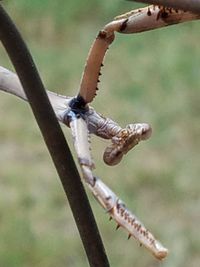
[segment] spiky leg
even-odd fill
[[[96,198],[103,207],[111,217],[115,220],[117,224],[117,228],[121,226],[122,227],[127,230],[129,234],[129,238],[132,236],[141,244],[145,246],[156,258],[160,260],[166,257],[169,251],[157,240],[155,238],[151,232],[147,230],[137,217],[130,211],[126,207],[122,200],[118,198],[114,192],[109,188],[99,179],[94,177],[95,181],[93,186],[89,185],[90,190],[91,190]]]
[[[189,12],[185,12],[180,10],[173,10],[175,9],[151,5],[147,7],[134,10],[116,17],[113,21],[104,26],[104,27],[98,34],[90,49],[86,63],[83,73],[78,94],[83,98],[86,103],[90,103],[96,95],[96,91],[98,88],[99,77],[101,74],[101,68],[103,65],[103,60],[107,50],[114,40],[115,36],[115,32],[126,33],[137,33],[151,30],[193,20],[200,19],[200,15]]]
[[[74,142],[74,146],[78,156],[79,164],[80,164],[84,180],[98,201],[110,216],[116,221],[118,226],[125,228],[128,232],[130,236],[132,236],[148,249],[155,257],[161,260],[167,256],[168,250],[162,246],[162,244],[156,240],[154,236],[148,231],[135,215],[128,210],[123,202],[117,197],[113,191],[109,188],[98,178],[93,175],[92,170],[95,167],[91,158],[89,143],[89,134],[86,121],[80,116],[78,116],[72,112],[68,113],[69,124],[72,131],[73,138]]]

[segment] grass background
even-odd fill
[[[150,140],[141,144],[128,154],[122,163],[115,167],[106,167],[102,161],[103,148],[108,143],[95,137],[92,138],[92,151],[96,164],[96,173],[111,187],[170,250],[169,258],[162,262],[157,261],[133,240],[127,241],[125,231],[114,232],[115,224],[109,222],[107,216],[89,193],[91,202],[112,267],[173,267],[195,267],[200,265],[200,238],[199,229],[200,215],[199,178],[200,166],[199,162],[200,142],[200,104],[199,21],[135,35],[119,35],[109,51],[104,69],[104,75],[101,80],[99,95],[92,104],[97,110],[119,122],[123,126],[132,122],[149,122],[153,128],[153,134]],[[88,265],[73,218],[62,188],[35,121],[28,105],[12,96],[0,93],[0,251],[0,267],[56,267],[84,267]],[[76,93],[89,48],[99,29],[115,16],[141,5],[131,3],[124,1],[105,0],[101,1],[93,0],[59,0],[55,1],[45,0],[4,0],[4,5],[16,23],[28,44],[46,87],[61,94],[72,95]],[[13,68],[2,46],[0,51],[1,65]],[[67,128],[63,127],[64,132],[73,150],[70,132]]]

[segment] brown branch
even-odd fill
[[[96,223],[83,187],[77,170],[68,146],[48,99],[43,85],[32,58],[21,36],[10,18],[1,5],[0,6],[0,38],[14,66],[22,84],[27,97],[35,117],[39,126],[56,168],[69,201],[78,229],[87,255],[90,266],[95,267],[109,267],[109,265]]]

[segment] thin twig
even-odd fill
[[[9,17],[1,5],[0,6],[0,38],[14,66],[22,84],[32,109],[54,163],[69,201],[87,256],[91,267],[109,267],[109,263],[96,225],[95,220],[77,170],[68,146],[48,99],[43,85],[37,70],[30,54],[23,40],[11,19]]]
[[[195,13],[200,14],[200,0],[128,0],[130,1],[141,2],[149,4],[159,5],[169,7],[176,9],[180,9],[186,11],[190,11]]]

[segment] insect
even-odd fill
[[[151,136],[152,131],[150,125],[146,123],[128,124],[126,128],[122,128],[115,122],[109,118],[106,118],[89,105],[93,100],[96,95],[102,67],[105,54],[115,37],[115,32],[124,33],[136,33],[192,20],[199,19],[200,16],[189,12],[175,10],[158,6],[149,6],[141,9],[134,10],[117,17],[100,30],[90,49],[81,80],[77,95],[73,97],[62,96],[49,91],[47,93],[58,120],[68,126],[71,130],[75,149],[81,169],[83,178],[90,189],[98,201],[110,216],[113,219],[117,222],[117,228],[120,226],[126,229],[130,237],[132,236],[148,249],[156,258],[161,260],[167,256],[168,251],[139,220],[135,215],[128,210],[120,198],[109,188],[104,184],[102,180],[93,174],[93,170],[95,166],[91,156],[90,147],[90,135],[94,134],[102,138],[111,140],[110,144],[105,150],[103,158],[105,163],[109,165],[115,165],[119,163],[125,154],[141,141],[146,140]],[[27,99],[19,80],[16,74],[0,66],[0,90],[13,94],[27,101]]]

